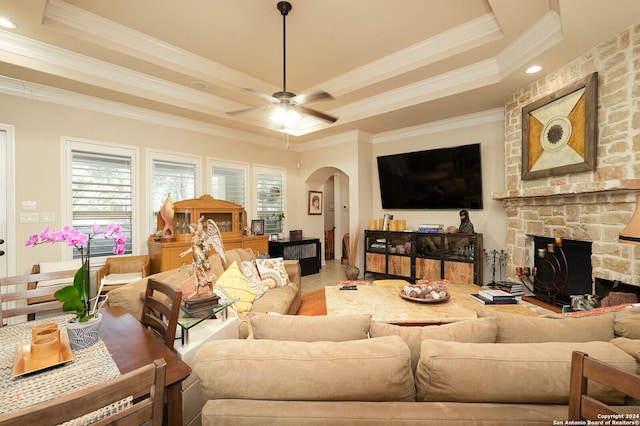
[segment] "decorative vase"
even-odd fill
[[[352,281],[357,280],[359,276],[360,271],[358,267],[354,265],[348,265],[345,269],[345,273],[347,280]]]
[[[69,338],[70,345],[73,350],[78,350],[87,348],[98,342],[99,338],[99,331],[101,320],[101,314],[96,312],[95,317],[85,322],[80,322],[75,319],[66,323],[66,327]]]

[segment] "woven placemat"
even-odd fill
[[[122,375],[102,340],[98,341],[95,345],[85,349],[74,351],[74,360],[66,364],[24,376],[12,377],[14,358],[17,346],[31,340],[31,330],[35,325],[47,322],[56,322],[61,330],[73,315],[64,315],[44,320],[34,321],[0,328],[0,414],[6,413],[25,408],[57,397],[76,390],[112,379]]]

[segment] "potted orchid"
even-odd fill
[[[124,253],[127,240],[119,224],[110,223],[104,233],[99,225],[95,224],[88,235],[68,226],[58,230],[50,230],[49,227],[44,228],[40,234],[35,234],[29,237],[25,244],[27,246],[35,246],[46,243],[65,242],[68,246],[77,248],[81,258],[81,266],[75,274],[73,284],[58,290],[54,293],[54,297],[63,303],[62,310],[66,312],[73,312],[76,316],[66,325],[72,347],[77,348],[87,347],[96,342],[99,325],[100,315],[97,311],[100,296],[99,291],[94,299],[90,299],[90,268],[91,242],[94,238],[113,239],[114,243],[113,253],[117,255]],[[83,343],[75,340],[71,330],[82,326],[87,323],[93,323],[94,330],[81,332],[77,335],[88,335],[93,341]]]

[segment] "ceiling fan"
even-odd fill
[[[306,104],[321,101],[335,99],[332,95],[324,91],[320,91],[297,95],[294,93],[287,91],[286,84],[286,16],[292,10],[292,5],[286,1],[281,1],[277,3],[277,8],[283,16],[283,89],[270,95],[254,89],[243,89],[247,92],[267,100],[272,104],[261,107],[244,109],[236,111],[227,112],[228,115],[240,115],[252,112],[258,110],[273,110],[271,116],[271,120],[284,127],[289,127],[297,121],[302,114],[314,117],[327,122],[332,123],[336,122],[338,118],[304,106]]]

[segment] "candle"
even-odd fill
[[[523,268],[521,267],[516,267],[516,275],[521,276],[523,273]]]
[[[555,239],[555,243],[557,247],[562,247],[563,245],[563,238],[561,237],[556,237]]]
[[[547,244],[547,251],[550,253],[555,253],[555,248],[554,244]]]
[[[542,248],[541,248],[539,249],[538,250],[538,257],[543,258],[546,256],[546,249]]]

